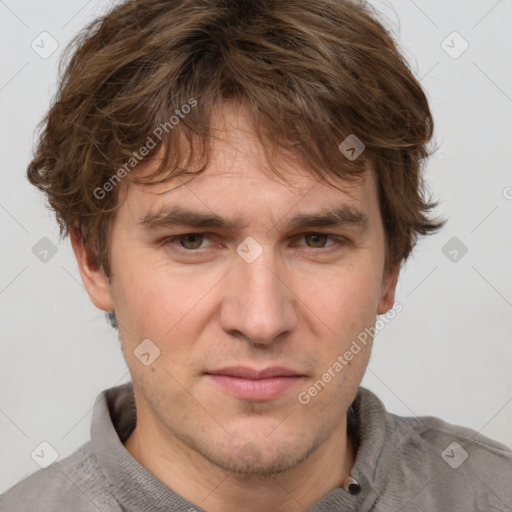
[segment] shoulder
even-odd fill
[[[402,417],[388,413],[396,426],[397,430],[407,441],[404,447],[415,448],[441,459],[451,468],[460,467],[467,461],[478,467],[486,467],[490,465],[505,470],[512,471],[512,450],[503,444],[487,437],[472,429],[462,426],[449,423],[439,418],[431,416],[413,417]]]
[[[387,511],[404,510],[408,512],[423,512],[427,510],[463,510],[467,512],[509,512],[512,501],[512,449],[469,428],[449,423],[439,418],[431,416],[413,417],[399,416],[388,411],[380,399],[371,390],[361,388],[349,411],[349,425],[359,442],[354,471],[368,489],[367,500],[372,506],[371,510]]]
[[[512,450],[506,446],[483,435],[472,429],[448,423],[439,418],[430,416],[418,417],[402,417],[388,413],[388,423],[394,426],[394,434],[396,442],[393,460],[396,469],[403,473],[405,481],[409,478],[414,492],[410,496],[412,506],[415,502],[458,506],[462,503],[466,504],[468,510],[508,510],[508,504],[512,503]]]
[[[437,417],[432,416],[406,417],[399,416],[389,413],[394,419],[396,423],[406,430],[412,430],[417,435],[426,441],[435,443],[439,439],[448,439],[454,436],[466,443],[470,447],[474,449],[475,454],[485,455],[491,453],[499,457],[504,457],[507,461],[512,455],[512,450],[505,445],[486,436],[485,436],[474,430],[463,426],[449,423]]]
[[[82,446],[71,455],[29,475],[0,496],[0,512],[35,512],[61,512],[72,510],[76,512],[98,512],[98,510],[113,512],[120,512],[121,508],[109,492],[100,466],[90,447],[90,441]]]

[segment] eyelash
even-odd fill
[[[295,238],[302,238],[307,236],[316,235],[325,236],[336,242],[330,246],[323,248],[305,247],[315,254],[321,253],[326,254],[339,250],[341,247],[348,244],[348,240],[342,237],[321,232],[307,232],[296,236]],[[163,240],[163,245],[174,245],[174,242],[190,235],[202,236],[208,238],[208,233],[186,233],[170,237]],[[202,249],[186,249],[182,247],[176,246],[176,250],[189,254],[200,253]]]

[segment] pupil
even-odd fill
[[[199,247],[200,243],[201,240],[200,235],[194,234],[189,234],[191,235],[187,235],[185,240],[185,244],[188,244],[190,241],[192,245],[192,247],[185,247],[188,248],[195,248]],[[194,238],[196,238],[196,243],[194,245]],[[198,244],[197,242],[198,240],[199,242]]]
[[[313,243],[318,243],[318,238],[325,237],[325,235],[319,234],[315,234],[311,235],[308,235],[313,238]],[[323,245],[322,242],[321,245]]]

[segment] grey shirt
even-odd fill
[[[348,413],[350,431],[359,442],[352,475],[362,487],[358,495],[354,495],[339,487],[332,490],[319,499],[307,512],[355,511],[394,512],[433,512],[446,511],[452,512],[491,511],[512,512],[512,450],[467,428],[452,425],[433,417],[401,417],[387,412],[379,399],[367,389],[361,387]],[[123,443],[135,427],[136,413],[131,382],[104,391],[99,395],[94,408],[91,429],[91,439],[70,456],[30,475],[0,496],[0,512],[200,512],[204,509],[178,495],[151,474],[124,448]]]

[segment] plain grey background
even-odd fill
[[[396,298],[404,308],[376,337],[372,358],[363,385],[374,391],[391,411],[402,415],[432,415],[467,426],[512,447],[512,437],[512,157],[512,31],[512,2],[508,0],[455,0],[447,1],[402,0],[372,3],[388,17],[401,46],[428,95],[436,124],[435,138],[440,148],[425,170],[430,192],[442,203],[436,212],[450,220],[440,233],[419,243],[400,277]],[[30,158],[34,129],[48,107],[56,87],[57,61],[65,44],[89,21],[112,3],[93,0],[0,0],[0,105],[1,109],[0,266],[1,357],[0,362],[0,493],[39,467],[30,454],[45,441],[63,458],[89,439],[90,418],[95,398],[101,390],[130,380],[115,332],[107,325],[103,314],[90,303],[83,287],[69,242],[60,242],[54,216],[44,207],[44,197],[26,181],[25,170]],[[37,257],[40,240],[46,236],[58,249],[45,263]]]

